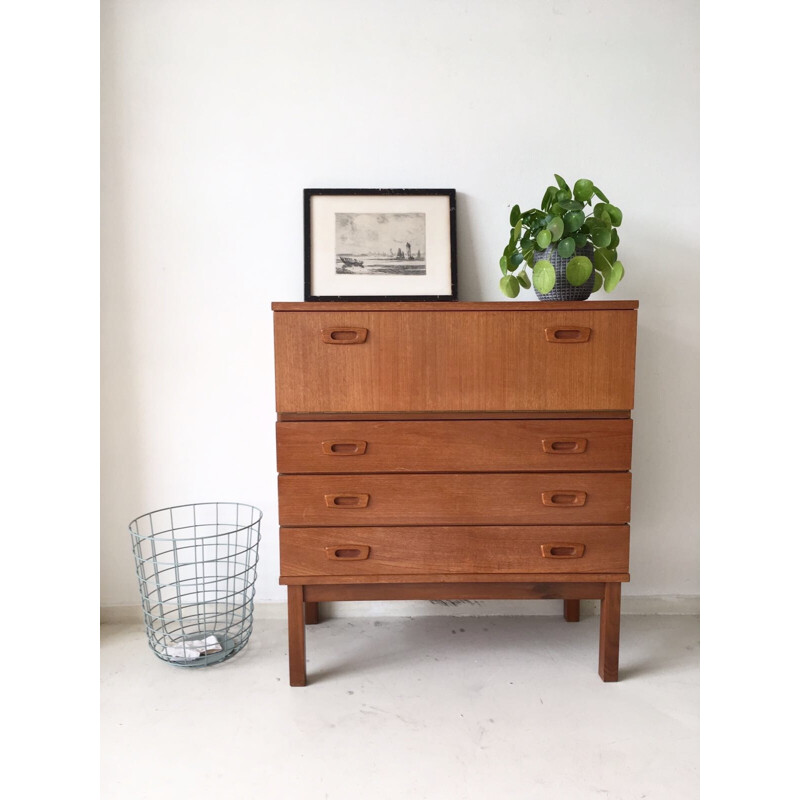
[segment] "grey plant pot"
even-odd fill
[[[595,277],[594,271],[583,285],[576,287],[569,283],[566,277],[566,265],[573,256],[582,255],[588,257],[594,266],[593,247],[587,243],[584,247],[576,249],[575,253],[568,259],[563,258],[557,254],[557,244],[550,244],[545,250],[534,253],[534,263],[546,259],[553,265],[556,275],[556,282],[552,290],[546,294],[542,294],[534,287],[534,291],[539,299],[545,301],[579,301],[586,300],[591,295]]]

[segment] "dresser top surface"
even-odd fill
[[[271,306],[273,311],[311,311],[315,312],[324,311],[444,311],[448,312],[471,311],[588,311],[611,310],[636,310],[640,304],[638,300],[613,301],[541,302],[509,302],[505,301],[493,302],[457,302],[453,301],[437,302],[433,301],[417,302],[283,302],[273,302]]]

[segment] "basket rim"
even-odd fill
[[[163,512],[192,507],[207,506],[218,506],[223,505],[238,506],[250,509],[257,512],[257,516],[250,522],[234,529],[221,534],[215,534],[211,536],[201,538],[212,538],[223,535],[227,536],[250,528],[261,522],[263,518],[263,511],[259,508],[251,504],[234,501],[209,501],[197,503],[188,503],[165,507],[148,512],[138,516],[132,520],[128,525],[128,529],[131,534],[138,538],[150,538],[161,534],[142,534],[133,529],[134,524],[144,519]]]

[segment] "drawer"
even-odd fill
[[[429,411],[627,410],[633,408],[633,396],[636,310],[552,311],[458,311],[446,313],[434,311],[312,311],[275,311],[274,315],[277,412],[326,413]]]
[[[546,471],[625,471],[630,468],[632,420],[537,421],[525,420],[374,422],[286,422],[277,424],[277,460],[279,473],[324,473]]]
[[[631,473],[484,473],[457,474],[279,475],[279,524],[288,526],[464,525],[585,524],[620,524],[629,522]]]
[[[629,554],[629,526],[615,526],[463,527],[282,528],[280,534],[281,576],[406,575],[529,573],[627,573]]]

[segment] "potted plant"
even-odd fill
[[[511,233],[500,261],[502,276],[499,287],[507,297],[517,297],[521,288],[533,289],[540,300],[584,300],[602,287],[610,293],[624,276],[623,264],[616,258],[619,239],[617,229],[622,223],[622,213],[590,179],[577,180],[572,190],[561,176],[555,175],[557,186],[549,186],[545,192],[540,208],[521,212],[519,204],[513,207],[510,215]],[[592,198],[600,199],[593,207]]]

